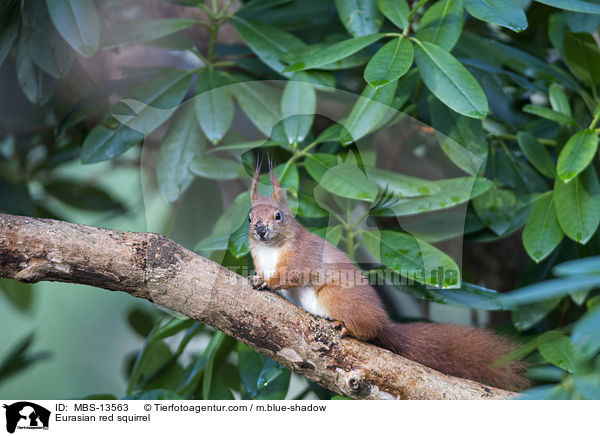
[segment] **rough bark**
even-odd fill
[[[157,234],[124,232],[49,220],[0,214],[0,276],[31,283],[45,280],[84,284],[127,293],[181,313],[210,325],[243,342],[295,372],[334,392],[358,399],[502,399],[513,397],[513,393],[490,387],[474,382],[445,375],[370,344],[343,337],[325,320],[308,313],[272,293],[253,290],[245,278],[184,248],[165,237]]]

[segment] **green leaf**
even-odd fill
[[[581,290],[570,294],[571,300],[578,306],[583,306],[587,299],[589,295],[590,289],[586,289],[588,290]]]
[[[467,173],[474,176],[480,171],[487,157],[488,149],[485,132],[483,128],[480,120],[467,117],[461,115],[447,107],[432,95],[428,100],[429,112],[432,126],[444,135],[437,134],[439,143],[441,142],[442,149],[452,162]]]
[[[473,200],[473,205],[478,216],[481,218],[485,225],[499,235],[504,234],[509,227],[513,217],[516,204],[516,198],[512,191],[504,189],[500,189],[495,186],[480,196]]]
[[[102,211],[125,212],[125,207],[121,202],[115,199],[108,193],[104,190],[96,186],[86,185],[72,179],[56,179],[45,184],[44,188],[46,192],[66,204],[81,209],[95,211]]]
[[[310,175],[326,190],[342,197],[361,200],[373,201],[377,194],[377,188],[374,182],[368,180],[363,171],[348,157],[345,162],[340,162],[336,156],[325,154],[310,154],[305,161],[305,166]]]
[[[101,393],[97,394],[93,394],[87,395],[77,399],[86,401],[89,400],[115,400],[119,399],[114,395],[109,393]]]
[[[593,86],[600,83],[600,50],[597,43],[591,34],[584,32],[565,33],[564,40],[564,46],[567,63],[580,78],[587,83]]]
[[[124,98],[112,108],[112,116],[120,122],[130,128],[136,130],[144,135],[148,135],[158,127],[175,112],[176,108],[181,102],[189,89],[192,78],[192,71],[166,68],[158,70],[151,79],[145,80],[140,84],[129,90]]]
[[[571,335],[571,340],[578,350],[580,352],[585,356],[591,357],[597,353],[600,349],[600,306],[597,306],[582,317],[576,322]]]
[[[388,230],[383,230],[379,232],[363,232],[363,240],[368,250],[385,265],[397,273],[407,278],[426,285],[444,288],[456,288],[461,286],[459,268],[451,258],[435,247],[406,233]]]
[[[553,83],[549,88],[549,97],[552,108],[553,109],[558,112],[560,112],[570,117],[571,115],[571,111],[568,99],[566,95],[561,88],[557,85]]]
[[[198,252],[205,251],[224,250],[228,248],[229,242],[233,236],[241,227],[247,223],[249,210],[251,206],[250,201],[250,196],[248,191],[239,194],[232,203],[217,221],[212,230],[211,235],[198,242],[193,250]]]
[[[253,20],[242,18],[236,14],[232,20],[234,27],[250,48],[258,57],[264,63],[278,73],[282,73],[286,66],[278,59],[284,54],[291,50],[306,47],[303,41],[293,35],[284,31],[279,28],[261,23]]]
[[[541,344],[538,348],[542,356],[549,362],[569,372],[572,372],[574,368],[574,357],[575,351],[573,346],[568,337],[561,335],[552,341]]]
[[[112,109],[112,116],[122,124],[146,136],[153,132],[173,114],[177,108],[163,109],[156,108],[141,101],[127,98],[123,98]]]
[[[389,117],[398,112],[394,108],[390,106],[394,97],[398,82],[395,81],[387,85],[375,88],[369,84],[366,85],[361,95],[355,103],[348,117],[344,123],[345,130],[341,133],[340,142],[344,145],[348,145],[355,142],[382,125],[382,120],[389,120]]]
[[[127,44],[142,43],[152,41],[175,33],[190,27],[198,22],[195,20],[184,18],[164,18],[153,20],[115,25],[105,30],[102,34],[102,39],[101,44],[103,48],[113,48]]]
[[[446,105],[458,113],[474,118],[483,118],[487,115],[488,107],[487,100],[483,91],[478,83],[463,65],[450,54],[443,49],[431,43],[415,40],[417,44],[415,55],[415,59],[424,83],[431,92]]]
[[[57,80],[36,66],[29,54],[27,48],[24,44],[22,35],[19,39],[16,61],[16,66],[17,78],[22,90],[29,101],[36,105],[43,105],[50,99],[57,85]]]
[[[180,113],[169,127],[160,145],[156,163],[157,179],[161,195],[169,202],[174,202],[182,195],[194,178],[189,166],[195,157],[201,155],[206,147],[206,142],[196,119],[196,114],[193,106],[187,105],[181,109]]]
[[[0,212],[9,214],[30,216],[35,214],[35,206],[29,192],[29,184],[23,181],[13,183],[5,181],[1,176],[0,178]]]
[[[597,176],[594,168],[590,166],[584,172],[568,183],[564,183],[560,178],[556,177],[554,188],[554,201],[559,223],[566,235],[573,240],[582,244],[587,243],[596,231],[600,222],[600,189]]]
[[[600,103],[598,103],[594,109],[593,114],[594,118],[600,117]]]
[[[442,190],[441,184],[434,181],[409,176],[396,172],[383,170],[376,168],[367,168],[368,178],[376,183],[382,190],[386,188],[392,193],[401,198],[406,197],[417,197],[429,195],[437,193]]]
[[[511,314],[513,325],[520,331],[526,330],[534,326],[544,319],[560,302],[562,298],[557,298],[532,304],[519,306],[513,309]]]
[[[373,87],[378,88],[389,83],[397,79],[406,73],[412,64],[414,57],[414,50],[410,41],[405,38],[394,38],[383,46],[371,59],[367,65],[364,74],[364,79]]]
[[[600,399],[600,376],[596,373],[590,373],[585,375],[573,377],[573,384],[576,393],[584,399],[592,400],[596,400]]]
[[[170,390],[164,389],[152,389],[150,390],[144,390],[124,396],[121,400],[143,400],[147,401],[156,400],[181,400],[185,399]]]
[[[316,110],[316,94],[313,86],[309,83],[290,80],[286,85],[282,96],[281,107],[281,113],[284,120],[284,129],[286,133],[289,144],[301,143],[310,131]]]
[[[204,155],[206,156],[196,156],[189,166],[191,172],[201,177],[216,180],[231,180],[243,177],[246,175],[243,165],[239,162],[228,159]]]
[[[238,355],[240,376],[244,387],[252,399],[263,400],[284,400],[289,388],[291,373],[285,368],[255,351],[245,344],[238,343]]]
[[[227,151],[234,155],[238,156],[241,155],[247,151],[255,148],[268,147],[279,145],[279,143],[275,141],[255,140],[257,141],[251,141],[231,144],[223,145],[216,147],[206,151],[206,154],[209,154],[221,151]]]
[[[33,284],[26,284],[13,279],[0,279],[0,291],[13,306],[18,310],[23,312],[27,312],[31,310],[33,305]]]
[[[403,224],[403,229],[414,236],[432,243],[443,241],[467,234],[477,232],[485,228],[485,226],[474,213],[468,213],[466,219],[464,212],[455,211],[441,214],[427,214],[409,223]]]
[[[182,374],[181,368],[177,361],[178,354],[174,354],[166,343],[161,340],[151,340],[148,338],[135,360],[126,393],[131,394],[137,390],[143,389],[146,390],[158,388],[165,388],[170,389],[174,388],[179,378]]]
[[[538,302],[565,296],[578,291],[592,287],[597,287],[600,283],[600,276],[596,275],[590,275],[588,276],[578,276],[549,280],[532,284],[504,294],[499,297],[499,303],[507,307],[519,306]]]
[[[580,0],[536,0],[537,2],[545,4],[559,8],[571,11],[592,14],[600,14],[600,5],[592,1]]]
[[[494,164],[494,173],[500,183],[512,188],[517,195],[521,195],[533,193],[542,193],[546,191],[548,187],[543,178],[521,159],[514,156],[513,152],[500,148],[496,150],[496,156]]]
[[[47,351],[32,353],[30,349],[33,343],[35,336],[33,332],[26,335],[15,344],[11,348],[0,363],[0,382],[1,382],[19,373],[24,371],[37,362],[48,359],[51,355],[51,353]]]
[[[413,289],[407,290],[408,286],[394,286],[399,290],[413,296],[427,300],[459,307],[466,307],[475,309],[490,310],[505,310],[508,308],[497,303],[499,294],[495,291],[479,286],[470,283],[462,282],[462,287],[454,289],[421,289],[417,285],[409,286]]]
[[[562,113],[546,107],[532,104],[528,104],[523,107],[523,111],[527,113],[533,114],[545,119],[556,122],[562,125],[572,125],[576,124],[574,120],[569,116]]]
[[[409,7],[406,0],[378,0],[378,5],[381,12],[396,26],[401,29],[405,29],[408,25],[408,17],[410,12]]]
[[[194,102],[199,123],[207,138],[215,145],[219,143],[223,138],[231,125],[234,115],[234,106],[232,98],[227,88],[223,88],[211,89],[217,87],[210,75],[210,70],[205,70],[198,78],[198,80],[207,80],[211,82],[210,89],[194,97]]]
[[[236,231],[232,233],[228,241],[227,246],[230,253],[237,259],[239,259],[247,255],[250,251],[248,232],[248,227],[246,223],[243,223]]]
[[[95,8],[92,0],[46,0],[46,2],[50,15],[55,27],[67,43],[80,54],[85,57],[90,57],[94,55],[98,49],[100,36],[100,30],[99,23]]]
[[[163,109],[171,109],[175,107],[182,101],[190,87],[193,71],[169,68],[165,68],[157,71],[157,73],[152,75],[152,78],[144,81],[127,92],[125,98],[142,102],[154,108]]]
[[[579,132],[572,136],[561,151],[558,158],[557,165],[557,172],[559,177],[566,183],[568,183],[581,173],[588,166],[595,156],[598,146],[598,134],[592,129],[588,129]]]
[[[4,10],[3,16],[0,20],[0,65],[1,67],[12,46],[17,37],[19,28],[19,21],[17,18],[17,14],[10,11]]]
[[[345,58],[372,44],[383,37],[385,34],[378,33],[376,34],[361,36],[329,44],[320,44],[317,48],[310,46],[301,49],[297,49],[283,56],[282,60],[291,64],[283,71],[296,71],[310,69],[320,67]]]
[[[462,30],[464,19],[463,4],[463,0],[443,0],[432,5],[423,16],[419,24],[419,27],[415,36],[419,41],[427,41],[447,51],[451,51],[458,40]]]
[[[332,73],[328,71],[316,70],[310,71],[299,71],[291,74],[290,80],[305,82],[312,84],[316,90],[322,90],[320,91],[330,92],[336,85],[336,81],[335,77]],[[328,66],[326,65],[324,68]]]
[[[312,197],[307,195],[302,194],[298,196],[298,201],[293,205],[292,212],[300,216],[312,218],[320,218],[327,217],[328,213],[325,209],[321,208],[318,204]]]
[[[465,6],[468,12],[476,18],[488,22],[508,28],[514,31],[519,32],[527,28],[528,24],[526,16],[521,7],[510,0],[465,0]]]
[[[380,209],[373,210],[372,214],[378,216],[401,216],[418,214],[451,208],[464,203],[471,199],[480,196],[494,185],[491,181],[484,179],[469,177],[458,177],[460,178],[444,179],[433,181],[430,186],[434,186],[438,191],[431,194],[417,197],[399,198],[395,202],[388,206]]]
[[[351,35],[355,37],[363,36],[373,34],[379,31],[383,22],[383,17],[378,8],[376,0],[335,0],[336,8],[341,22]]]
[[[144,135],[124,125],[122,125],[115,129],[109,129],[102,125],[98,125],[92,129],[86,138],[82,146],[81,157],[82,163],[86,164],[98,162],[110,159],[123,153],[134,145],[139,143],[144,139]]]
[[[286,164],[281,164],[276,166],[275,170],[281,185],[285,189],[290,189],[295,192],[297,192],[299,188],[299,174],[296,165],[292,164],[288,167],[285,174],[282,173],[286,167]],[[259,193],[264,196],[270,196],[272,193],[272,189],[268,172],[259,177]]]
[[[218,350],[222,344],[226,336],[222,331],[218,331],[213,334],[213,336],[203,355],[206,360],[206,366],[204,370],[204,373],[202,389],[202,399],[209,399],[211,388],[212,379],[214,364],[215,355]]]
[[[143,338],[146,338],[151,332],[153,328],[155,321],[153,314],[139,308],[133,308],[128,312],[127,317],[127,321],[129,325],[137,334]]]
[[[152,333],[147,339],[152,342],[157,341],[174,336],[183,330],[193,327],[197,322],[196,320],[188,318],[183,317],[179,318],[171,318],[168,322],[156,325]]]
[[[236,85],[234,96],[244,112],[256,127],[267,136],[270,136],[273,128],[281,119],[281,115],[278,109],[280,105],[279,97],[275,90],[265,83],[259,82],[241,82]]]
[[[43,4],[40,8],[35,1],[24,2],[22,9],[22,23],[20,37],[24,43],[19,47],[26,47],[33,62],[40,68],[54,78],[59,79],[66,76],[70,70],[73,59],[73,54],[69,47],[60,36],[52,24],[47,9]]]
[[[335,226],[330,226],[322,228],[316,228],[309,226],[306,227],[308,230],[320,236],[335,246],[339,245],[342,235],[342,225],[337,225]]]
[[[568,261],[555,266],[552,271],[554,275],[560,276],[564,276],[586,274],[600,274],[600,256],[596,256]]]
[[[553,382],[557,383],[562,381],[565,376],[565,371],[557,367],[549,365],[545,365],[543,366],[537,366],[532,368],[528,368],[526,374],[529,379],[537,383],[542,382]]]
[[[540,173],[549,178],[555,178],[555,164],[550,154],[544,146],[538,142],[536,138],[528,132],[520,131],[517,135],[517,141],[521,149],[529,161]]]
[[[523,232],[522,237],[523,243],[526,250],[530,257],[537,263],[546,258],[558,246],[564,235],[557,218],[554,203],[553,192],[548,192],[538,197]]]

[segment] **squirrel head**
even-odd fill
[[[284,190],[281,186],[275,170],[269,160],[269,171],[271,184],[273,191],[270,196],[261,196],[258,191],[259,165],[257,165],[253,178],[251,190],[251,197],[252,207],[249,214],[249,225],[248,234],[251,239],[270,245],[281,245],[292,236],[294,228],[295,220],[287,204]]]

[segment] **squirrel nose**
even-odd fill
[[[257,225],[255,229],[256,232],[258,236],[262,238],[266,233],[267,229],[265,225]]]

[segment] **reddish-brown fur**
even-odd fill
[[[505,389],[520,390],[528,386],[529,382],[523,375],[523,365],[517,361],[498,366],[493,364],[514,348],[509,341],[486,330],[458,325],[420,323],[400,324],[392,322],[387,315],[376,292],[365,280],[361,272],[345,254],[327,241],[306,229],[294,219],[287,205],[284,192],[280,185],[274,170],[270,168],[273,193],[269,198],[260,196],[257,189],[258,169],[255,173],[251,193],[252,206],[249,229],[251,251],[257,271],[262,270],[257,252],[258,243],[278,248],[279,255],[274,274],[269,278],[257,277],[273,290],[294,288],[310,285],[314,290],[319,303],[325,308],[327,316],[333,320],[341,321],[349,334],[361,340],[368,341],[408,358],[447,374],[470,379]],[[268,226],[271,237],[266,241],[260,239],[255,232],[258,221]],[[282,213],[282,219],[278,222],[273,218],[276,212]]]

